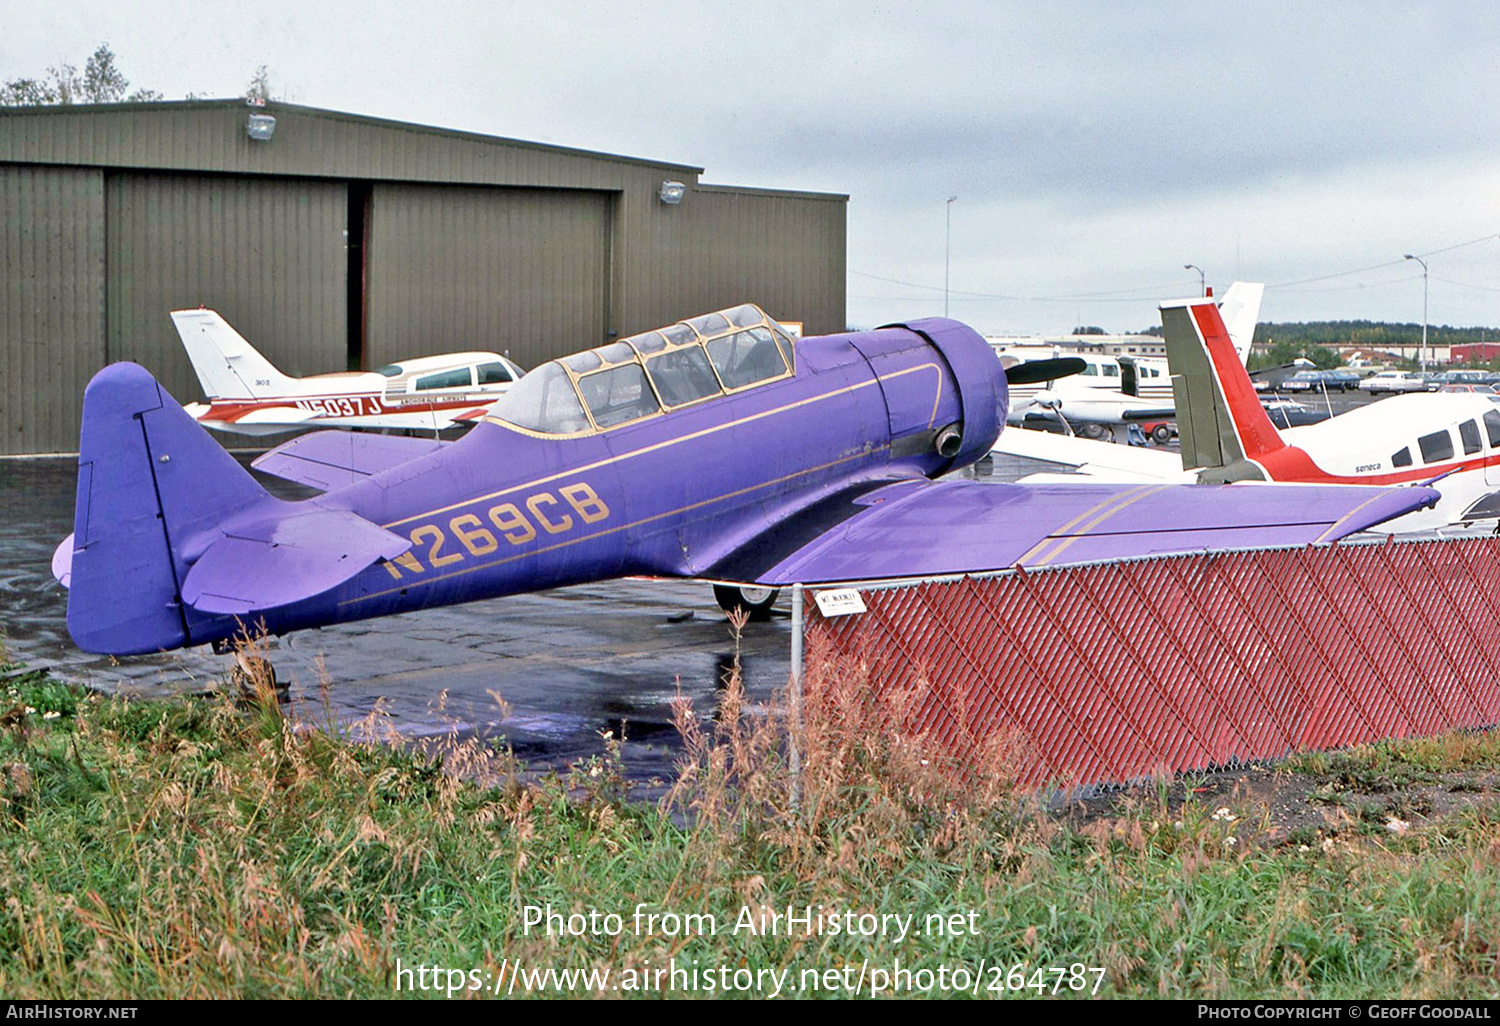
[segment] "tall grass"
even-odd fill
[[[1209,805],[1169,801],[1167,790],[1108,816],[1077,821],[1016,794],[1010,785],[1015,739],[988,739],[977,762],[956,767],[907,724],[912,695],[872,695],[859,661],[837,658],[812,639],[800,724],[779,699],[768,712],[748,708],[737,672],[730,673],[714,710],[675,706],[684,751],[676,780],[659,803],[632,800],[626,738],[602,736],[599,754],[558,775],[524,779],[506,751],[456,738],[433,753],[385,742],[381,716],[344,731],[310,712],[289,720],[265,688],[248,709],[230,698],[144,702],[83,693],[32,673],[0,685],[0,992],[10,997],[385,996],[417,987],[416,965],[475,972],[486,985],[514,968],[610,969],[614,977],[677,965],[791,973],[793,987],[811,970],[1003,966],[979,983],[1016,983],[1011,967],[1102,966],[1105,996],[1494,996],[1500,947],[1500,819],[1486,811],[1396,836],[1367,833],[1332,810],[1324,830],[1285,838],[1248,798]],[[787,905],[872,913],[959,915],[960,929],[868,937],[763,931]],[[559,914],[619,913],[620,934],[561,935],[528,924],[528,906]],[[1493,766],[1494,747],[1460,746],[1478,766]],[[797,790],[787,763],[793,740],[805,767]],[[846,992],[821,976],[818,995]],[[574,980],[571,994],[602,989]],[[637,908],[656,925],[637,929]]]

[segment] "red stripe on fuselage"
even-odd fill
[[[210,400],[208,411],[197,419],[227,422],[231,423],[252,412],[268,410],[287,409],[313,413],[319,417],[338,418],[364,416],[380,416],[453,410],[484,410],[493,399],[477,401],[471,398],[428,402],[415,402],[398,405],[387,404],[380,396],[366,394],[362,395],[325,395],[278,398],[249,402]],[[297,404],[316,401],[323,404],[348,400],[360,407],[353,413],[311,410]],[[367,403],[373,403],[376,408],[373,412],[367,411]]]
[[[1319,467],[1305,451],[1295,446],[1287,446],[1256,461],[1265,469],[1271,480],[1281,482],[1333,484],[1387,485],[1409,484],[1428,480],[1449,473],[1462,473],[1500,465],[1500,452],[1487,456],[1429,464],[1400,471],[1376,474],[1338,475],[1326,471]]]

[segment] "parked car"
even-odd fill
[[[1441,385],[1438,391],[1442,393],[1482,393],[1491,396],[1495,395],[1495,386],[1487,384],[1453,383]]]
[[[1325,409],[1319,409],[1297,401],[1281,397],[1263,399],[1261,403],[1274,425],[1279,428],[1297,427],[1320,422],[1329,418],[1331,414]]]
[[[1497,379],[1495,375],[1485,371],[1467,369],[1463,370],[1452,370],[1430,375],[1428,381],[1428,391],[1445,390],[1447,386],[1454,385],[1487,386],[1495,384]]]
[[[1285,379],[1280,386],[1280,390],[1290,392],[1313,391],[1321,391],[1324,387],[1325,378],[1324,372],[1316,370],[1304,370],[1296,373]]]
[[[1361,382],[1361,375],[1354,370],[1341,368],[1324,372],[1324,380],[1329,390],[1350,391],[1359,390]]]
[[[1360,388],[1371,393],[1389,393],[1422,392],[1428,388],[1424,376],[1413,372],[1401,371],[1383,371],[1363,380],[1360,384]]]

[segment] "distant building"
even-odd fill
[[[1456,344],[1451,347],[1452,361],[1456,363],[1486,363],[1500,356],[1500,343],[1472,343],[1468,344]]]
[[[1068,335],[986,336],[987,341],[996,346],[1007,347],[1030,346],[1052,346],[1063,352],[1073,352],[1115,356],[1119,355],[1165,357],[1164,340],[1158,336],[1130,334],[1120,335],[1070,334]]]
[[[128,358],[146,366],[182,401],[199,398],[199,387],[167,316],[171,309],[212,306],[284,371],[297,376],[384,364],[400,357],[476,349],[506,352],[526,368],[566,352],[748,300],[816,335],[845,328],[846,196],[705,185],[697,167],[576,150],[283,104],[252,109],[237,100],[0,109],[0,455],[74,450],[84,384],[105,363]]]

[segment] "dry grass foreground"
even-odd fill
[[[469,742],[434,756],[289,723],[270,697],[245,710],[226,698],[136,702],[85,693],[14,666],[0,666],[0,987],[8,998],[382,997],[406,993],[482,997],[518,967],[613,974],[539,984],[534,993],[620,996],[619,984],[671,965],[788,975],[783,992],[806,997],[850,994],[856,966],[928,971],[887,981],[901,994],[949,996],[959,966],[978,996],[1036,996],[1055,980],[1034,970],[1080,965],[1105,969],[1099,997],[1494,997],[1500,990],[1500,818],[1492,801],[1500,738],[1486,733],[1299,758],[1276,770],[1165,783],[1053,809],[1010,788],[1006,745],[991,744],[982,763],[957,772],[919,739],[877,728],[902,717],[864,693],[859,665],[841,665],[814,646],[808,668],[800,807],[795,807],[781,711],[751,715],[732,675],[712,716],[679,706],[685,753],[675,784],[659,804],[631,801],[619,738],[605,737],[602,755],[540,780],[514,773],[506,754]],[[732,931],[743,908],[914,914],[975,914],[976,929],[877,936]],[[549,906],[559,913],[620,913],[626,929],[612,935],[555,936],[527,923],[526,906]],[[716,919],[715,935],[630,928],[635,908]],[[1463,805],[1391,805],[1414,786],[1467,796]],[[700,971],[692,988],[661,983],[645,992],[718,996]],[[443,966],[459,976],[416,977],[413,966]]]

